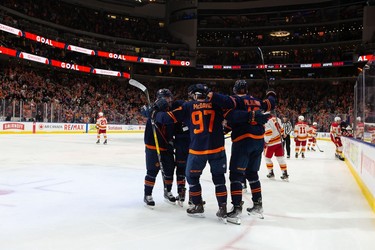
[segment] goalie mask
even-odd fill
[[[339,117],[335,117],[334,120],[336,122],[340,122],[341,120],[341,118]]]
[[[103,112],[99,112],[98,115],[99,117],[103,117],[104,113],[103,115]]]
[[[300,115],[298,118],[299,121],[304,121],[304,116]]]

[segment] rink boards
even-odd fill
[[[74,133],[78,134],[85,133],[96,133],[97,131],[95,124],[83,123],[53,123],[31,122],[0,122],[0,134],[65,134],[63,133],[69,134]],[[109,124],[107,127],[107,133],[139,133],[145,130],[145,125],[125,125]]]

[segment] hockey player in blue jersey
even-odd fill
[[[235,105],[231,99],[228,103],[223,102],[221,107],[212,103],[206,99],[209,90],[207,86],[202,84],[196,84],[192,93],[193,101],[186,102],[180,107],[170,112],[157,112],[155,120],[160,123],[167,124],[179,122],[184,122],[189,126],[190,139],[189,152],[186,169],[186,178],[189,185],[189,193],[193,206],[187,209],[188,216],[204,217],[204,210],[201,192],[200,177],[207,161],[210,163],[212,178],[215,188],[216,196],[219,208],[217,215],[220,219],[225,220],[227,211],[226,209],[227,201],[227,190],[225,185],[226,159],[224,144],[224,138],[222,130],[223,112],[222,107],[231,108]]]
[[[160,152],[164,173],[163,172],[164,190],[164,198],[168,203],[175,204],[175,196],[171,193],[175,165],[174,164],[173,146],[171,144],[173,133],[174,125],[172,124],[167,125],[155,122],[155,124],[157,137],[159,145]],[[160,170],[160,166],[156,149],[155,141],[152,128],[151,118],[149,116],[146,126],[144,136],[146,163],[147,172],[145,177],[144,188],[144,201],[147,206],[152,208],[156,205],[152,197],[152,193],[156,178]],[[169,111],[173,98],[171,91],[167,89],[159,89],[156,94],[157,100],[163,99],[166,104],[163,108],[163,111]],[[145,112],[148,113],[147,109]]]
[[[218,218],[226,222],[227,212],[227,190],[225,184],[226,162],[226,157],[224,145],[224,136],[222,126],[224,115],[223,109],[231,109],[235,107],[235,103],[233,99],[225,96],[209,93],[212,98],[207,98],[209,91],[208,86],[201,84],[196,84],[192,92],[193,101],[185,102],[181,107],[169,112],[154,112],[154,116],[156,121],[163,124],[175,123],[179,121],[183,121],[188,125],[190,133],[190,141],[189,152],[186,169],[186,177],[189,184],[189,192],[193,206],[187,209],[188,216],[204,217],[204,208],[201,193],[200,177],[207,162],[210,164],[213,183],[215,184],[215,191],[219,209],[216,214]],[[247,121],[255,115],[243,110],[242,115],[242,121]],[[159,102],[155,102],[154,108],[157,110],[162,110],[164,99]],[[235,112],[231,112],[228,116],[235,117]]]
[[[264,146],[264,125],[267,120],[254,120],[249,123],[229,119],[227,124],[232,130],[231,136],[232,142],[232,146],[229,170],[230,172],[229,176],[232,202],[233,206],[232,211],[228,213],[228,221],[237,224],[241,223],[240,214],[241,216],[243,202],[242,199],[242,183],[245,177],[248,181],[250,185],[252,195],[253,207],[247,209],[248,213],[263,218],[261,186],[259,179],[258,172],[260,168],[261,159]],[[248,83],[244,80],[237,80],[234,85],[233,90],[234,94],[232,97],[236,102],[236,108],[228,112],[227,115],[236,110],[246,110],[249,112],[258,112],[261,110],[267,112],[273,110],[275,106],[275,91],[267,91],[267,98],[263,100],[258,99],[248,94]]]
[[[177,190],[178,194],[176,200],[181,207],[182,207],[185,200],[186,192],[185,183],[186,178],[185,173],[190,141],[189,129],[187,125],[183,122],[178,122],[174,124],[174,139],[173,144],[175,152],[175,162],[176,172]],[[185,102],[181,100],[178,100],[173,102],[172,106],[172,110],[179,108]]]

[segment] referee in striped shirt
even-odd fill
[[[287,154],[287,158],[290,158],[290,134],[293,128],[292,129],[292,125],[288,118],[285,116],[283,117],[282,126],[284,130],[283,141],[283,147],[286,148]]]

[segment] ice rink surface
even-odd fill
[[[260,173],[263,194],[264,220],[252,217],[243,212],[241,225],[223,224],[216,219],[217,204],[208,166],[201,177],[206,218],[191,218],[186,215],[186,207],[173,206],[164,202],[162,181],[159,174],[154,190],[155,210],[143,207],[143,188],[145,169],[143,134],[123,134],[109,135],[108,145],[95,145],[96,136],[92,134],[77,135],[0,135],[0,250],[93,250],[160,249],[286,249],[290,250],[325,249],[346,249],[350,250],[375,249],[375,216],[345,163],[334,158],[334,146],[331,142],[317,141],[323,152],[306,152],[306,159],[287,159],[290,182],[280,181],[280,170],[275,163],[276,180],[267,180],[266,175],[267,171],[263,161]],[[245,208],[252,206],[250,192],[244,194]],[[227,139],[227,156],[230,157],[230,143]],[[176,195],[176,185],[172,189]]]

